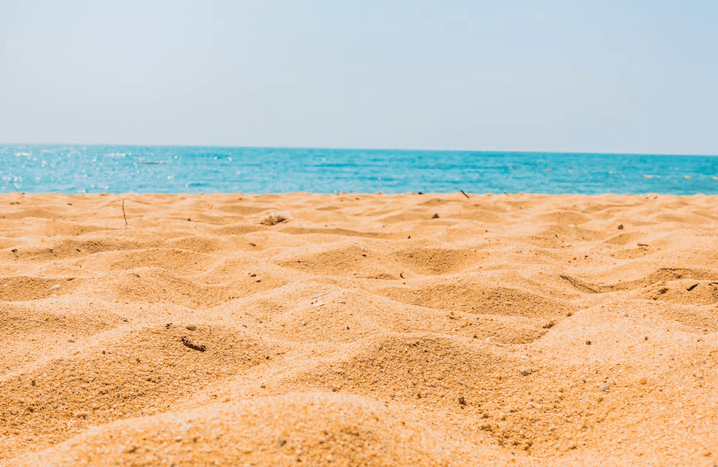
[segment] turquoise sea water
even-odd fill
[[[718,157],[603,154],[370,150],[142,146],[38,146],[0,145],[0,192],[61,193],[131,192],[184,193],[211,192],[278,193],[301,191],[323,193],[346,192],[443,192],[504,193],[590,194],[611,193],[718,194]]]

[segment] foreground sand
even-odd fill
[[[633,196],[445,195],[125,195],[126,228],[119,195],[10,195],[0,197],[0,466],[287,465],[718,465],[718,197]],[[289,221],[272,224],[272,213],[283,213]]]

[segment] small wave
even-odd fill
[[[168,164],[168,162],[164,161],[147,161],[141,160],[139,161],[135,161],[134,164],[137,165],[159,165]]]

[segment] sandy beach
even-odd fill
[[[152,195],[32,195],[0,194],[0,466],[406,465],[471,466],[676,465],[713,466],[718,464],[718,198],[709,196],[581,196],[424,194]]]

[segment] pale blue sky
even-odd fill
[[[349,2],[323,0],[0,0],[0,143],[74,143],[393,148],[718,154],[718,1],[534,0],[471,1],[461,0],[368,0]]]

